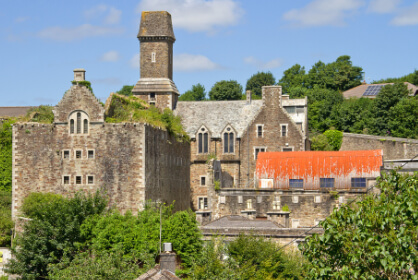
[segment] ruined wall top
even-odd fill
[[[168,37],[175,41],[175,37],[174,35],[171,17],[170,13],[163,11],[144,11],[142,13],[140,27],[139,32],[137,36],[140,40],[144,37]]]

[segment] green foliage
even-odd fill
[[[11,217],[12,197],[11,192],[0,191],[0,247],[9,247],[11,244],[11,230],[13,229],[14,225],[14,224]]]
[[[16,119],[10,119],[8,120],[0,121],[0,191],[11,192],[12,188],[12,126],[16,121]]]
[[[98,251],[120,250],[125,257],[135,257],[142,266],[149,267],[154,266],[155,259],[159,253],[159,230],[160,216],[158,208],[147,205],[144,210],[138,213],[138,216],[133,216],[130,212],[124,215],[114,212],[104,216],[98,216],[91,217],[82,225],[82,236],[85,238],[86,242],[83,246],[87,248],[92,248]],[[162,242],[171,242],[173,245],[173,249],[181,259],[183,265],[186,270],[192,266],[193,259],[195,259],[200,251],[202,246],[201,235],[194,213],[190,211],[180,211],[172,214],[172,206],[168,207],[162,206]]]
[[[140,275],[145,272],[144,269],[140,269],[136,263],[136,259],[130,259],[123,256],[122,252],[117,250],[113,251],[94,251],[79,252],[73,259],[66,257],[63,258],[62,262],[51,266],[50,269],[49,279],[54,280],[71,280],[75,279],[92,280],[131,280],[135,279]]]
[[[293,97],[290,92],[292,88],[305,88],[305,82],[306,76],[305,68],[298,64],[295,64],[290,68],[284,71],[283,75],[284,76],[280,79],[278,84],[282,86],[283,91],[285,94],[289,94],[291,98],[300,97],[305,95],[301,95]]]
[[[48,274],[48,265],[59,263],[64,255],[70,259],[75,255],[77,244],[86,242],[80,234],[80,227],[84,220],[91,215],[100,214],[105,210],[107,204],[107,200],[103,195],[99,194],[85,196],[78,192],[73,198],[65,199],[28,199],[27,201],[37,204],[39,209],[30,212],[30,220],[24,224],[24,233],[16,239],[16,246],[12,247],[12,252],[15,258],[10,261],[7,266],[7,272],[21,275],[23,279],[37,279],[46,277]],[[42,204],[37,202],[46,201]],[[33,209],[29,206],[27,209]]]
[[[49,124],[53,123],[54,120],[53,107],[48,105],[41,105],[37,107],[33,107],[29,109],[25,117],[22,118],[22,121],[29,122],[47,123]]]
[[[45,208],[44,210],[44,205],[64,203],[64,199],[61,195],[50,193],[32,193],[25,198],[21,208],[21,213],[25,216],[29,218],[40,217],[44,214]]]
[[[125,85],[121,88],[122,89],[118,91],[115,93],[126,96],[131,96],[132,94],[132,90],[134,87],[134,85],[130,86],[131,85]]]
[[[417,279],[416,275],[411,275],[411,269],[417,271],[418,267],[417,233],[418,229],[418,173],[411,175],[402,175],[393,171],[388,175],[384,174],[377,182],[377,188],[381,190],[381,195],[371,194],[366,196],[353,207],[342,205],[340,209],[335,209],[331,215],[321,224],[324,229],[324,235],[313,235],[307,238],[306,242],[300,245],[301,250],[311,263],[312,267],[309,271],[309,279]]]
[[[317,134],[311,138],[311,150],[316,151],[331,151],[332,149],[328,141],[328,138],[323,134]]]
[[[288,205],[286,203],[282,208],[281,210],[285,212],[289,212],[290,210]]]
[[[217,159],[216,153],[209,153],[207,157],[206,164],[209,164],[212,159],[214,160],[218,160]]]
[[[219,191],[221,189],[220,185],[220,181],[216,180],[214,182],[214,189],[215,191]]]
[[[416,117],[418,110],[418,96],[401,99],[397,104],[389,109],[388,116],[388,128],[392,135],[397,137],[414,138],[418,138],[418,118]]]
[[[329,144],[333,151],[337,151],[340,149],[342,142],[343,134],[341,131],[335,130],[328,130],[323,133],[327,138]]]
[[[276,84],[276,80],[272,73],[270,72],[257,72],[257,73],[251,76],[247,81],[246,86],[246,90],[251,90],[252,93],[257,96],[260,97],[262,96],[262,86],[270,86]]]
[[[373,104],[374,100],[367,98],[351,98],[344,101],[338,105],[334,107],[331,117],[333,126],[342,131],[353,133],[368,133],[370,128],[372,127],[373,115]]]
[[[398,83],[407,82],[411,83],[415,85],[418,85],[418,70],[415,70],[415,71],[411,73],[401,77],[397,78],[390,78],[382,79],[377,81],[373,81],[373,84],[386,83]]]
[[[76,81],[74,80],[70,82],[74,85],[78,84],[86,87],[91,91],[92,94],[93,92],[93,90],[91,86],[91,82],[87,81],[83,80],[85,81]]]
[[[199,83],[197,84],[192,86],[192,89],[187,91],[179,97],[179,101],[201,101],[205,100],[206,96],[205,87]]]
[[[240,100],[242,97],[242,91],[243,91],[242,87],[237,81],[233,80],[228,81],[224,80],[223,80],[216,83],[215,84],[211,89],[209,93],[210,100]]]
[[[112,123],[127,122],[142,122],[147,123],[155,127],[160,127],[167,130],[171,134],[175,136],[178,141],[189,141],[189,138],[187,134],[184,130],[179,116],[175,116],[171,110],[167,108],[162,112],[157,108],[153,106],[150,106],[144,101],[138,97],[134,96],[125,96],[114,94],[113,93],[109,108],[107,110],[105,117],[106,122]]]

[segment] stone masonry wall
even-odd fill
[[[383,149],[383,160],[408,159],[412,158],[418,154],[418,140],[414,139],[401,138],[378,136],[366,135],[358,134],[344,133],[343,136],[342,147],[341,145],[340,151],[353,150],[368,150]]]
[[[140,46],[140,70],[141,68],[140,77],[143,78],[169,78],[171,81],[173,76],[172,69],[172,55],[173,43],[169,41],[156,41],[141,41]],[[155,54],[155,62],[152,62],[152,55],[153,51]]]

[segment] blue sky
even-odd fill
[[[86,68],[86,80],[91,81],[96,96],[103,100],[126,84],[133,85],[139,78],[139,43],[136,37],[138,30],[141,11],[150,10],[168,10],[172,15],[176,40],[174,47],[174,80],[181,94],[197,83],[203,84],[208,92],[215,82],[222,80],[237,80],[244,87],[248,78],[259,71],[271,71],[278,80],[285,70],[297,63],[309,70],[316,61],[333,62],[339,55],[350,55],[354,65],[363,67],[367,82],[388,77],[399,77],[418,69],[418,1],[396,0],[300,0],[296,1],[250,0],[193,0],[85,1],[3,1],[0,16],[0,40],[1,73],[0,106],[56,105],[69,87],[74,68]]]

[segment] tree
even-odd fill
[[[388,116],[389,123],[388,124],[388,128],[391,133],[394,137],[414,138],[418,138],[418,118],[416,117],[418,110],[418,96],[413,97],[405,98],[400,100],[397,104],[389,109]]]
[[[12,186],[12,125],[17,120],[13,119],[8,120],[0,121],[0,191],[11,192]]]
[[[199,83],[197,84],[192,86],[192,89],[187,91],[179,97],[179,101],[201,101],[205,100],[206,94],[204,86]]]
[[[356,202],[354,206],[348,205],[342,205],[340,209],[334,209],[333,213],[320,225],[324,228],[324,233],[320,235],[315,234],[307,238],[305,243],[301,244],[300,248],[313,266],[309,271],[309,279],[416,279],[416,275],[412,275],[412,271],[418,272],[418,252],[417,248],[418,240],[417,232],[418,228],[418,174],[410,175],[402,175],[393,171],[389,174],[384,174],[378,180],[376,187],[381,191],[380,195],[376,194],[370,194],[364,197],[362,201]]]
[[[290,95],[289,91],[293,88],[297,87],[299,88],[303,88],[305,87],[305,83],[306,75],[305,68],[299,65],[300,64],[295,64],[290,68],[284,71],[283,75],[284,76],[280,79],[278,84],[282,86],[283,92]],[[301,96],[296,96],[299,97]]]
[[[374,84],[385,83],[394,83],[407,82],[411,83],[415,85],[418,85],[418,70],[415,70],[415,71],[411,73],[401,77],[397,78],[388,78],[375,81],[371,82]]]
[[[224,80],[217,82],[216,82],[214,86],[211,89],[209,93],[210,100],[237,100],[241,99],[243,90],[242,87],[237,81],[233,80],[228,81]]]
[[[5,247],[5,246],[9,247],[11,242],[11,232],[13,228],[14,224],[11,217],[12,197],[12,196],[10,192],[0,191],[0,247]]]
[[[251,90],[252,94],[253,94],[260,97],[262,96],[262,86],[268,86],[273,85],[277,82],[276,81],[272,73],[270,72],[259,72],[249,77],[251,78],[247,80],[246,86],[246,90]]]
[[[134,85],[130,86],[132,85],[124,85],[120,90],[115,93],[127,96],[131,96],[132,94],[132,90],[134,87]]]

